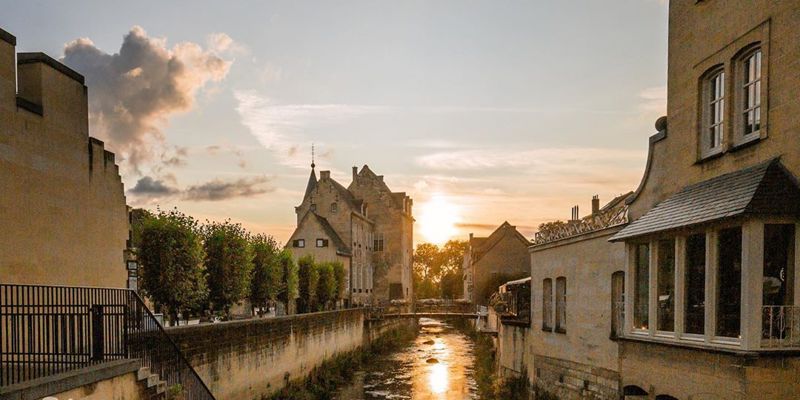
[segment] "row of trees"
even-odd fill
[[[414,277],[415,291],[417,298],[445,298],[454,299],[463,297],[462,265],[464,253],[468,247],[468,241],[450,240],[441,247],[430,243],[422,243],[417,246],[414,253]]]
[[[254,309],[264,309],[279,302],[287,308],[296,300],[300,313],[333,308],[344,295],[345,269],[341,263],[317,263],[310,257],[301,258],[296,265],[290,252],[281,248],[271,236],[260,234],[251,234],[240,225],[229,221],[200,223],[191,217],[174,209],[152,213],[144,210],[135,210],[133,219],[134,241],[141,267],[141,288],[145,295],[168,314],[171,321],[177,321],[177,313],[198,315],[214,313],[228,317],[233,306],[247,299]]]

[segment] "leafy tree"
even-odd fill
[[[442,271],[442,275],[452,272],[456,272],[460,273],[463,263],[463,257],[469,246],[468,241],[450,240],[440,249],[440,259]],[[439,278],[441,279],[441,274]]]
[[[172,323],[177,322],[177,312],[198,308],[207,296],[208,291],[204,277],[204,271],[202,262],[204,254],[197,221],[175,209],[168,212],[159,210],[155,215],[148,215],[142,219],[139,252],[138,256],[142,267],[142,290],[157,304],[165,307]]]
[[[240,224],[235,224],[227,220],[223,222],[213,222],[206,225],[203,230],[204,235],[205,263],[208,275],[209,298],[214,309],[223,311],[227,316],[230,312],[230,307],[243,299],[248,293],[250,276],[253,266],[252,252],[249,243],[249,235]]]
[[[298,261],[298,289],[299,294],[298,301],[298,312],[305,313],[314,311],[316,308],[317,297],[316,293],[319,277],[319,272],[312,256],[308,255],[301,257]]]
[[[450,299],[455,299],[462,298],[463,294],[463,277],[459,270],[458,272],[447,272],[441,276],[440,283],[441,298]]]
[[[135,208],[130,210],[131,238],[131,246],[137,249],[141,247],[142,238],[145,222],[157,215],[148,210],[140,208]]]
[[[435,284],[432,280],[428,279],[423,279],[423,277],[415,271],[413,275],[414,281],[414,290],[416,298],[420,299],[431,298],[435,298],[439,297],[439,292]]]
[[[282,278],[280,288],[277,299],[284,304],[287,313],[290,312],[289,306],[298,296],[299,289],[298,288],[299,282],[298,271],[298,267],[293,258],[291,253],[288,250],[284,249],[277,254],[276,260],[282,272]]]
[[[434,280],[439,274],[441,270],[442,262],[440,251],[437,245],[429,243],[423,243],[418,245],[414,253],[413,264],[414,271],[420,276],[422,280]]]
[[[316,268],[318,272],[318,277],[316,293],[317,301],[317,306],[319,310],[323,310],[328,309],[331,303],[336,300],[336,295],[337,285],[334,267],[331,262],[324,262],[317,264]]]
[[[277,242],[270,236],[259,234],[252,237],[250,243],[253,255],[253,268],[250,286],[249,298],[253,307],[267,307],[271,303],[277,301],[279,294],[282,290],[284,269],[279,260],[279,253]]]
[[[346,281],[347,277],[346,270],[342,262],[338,261],[332,263],[335,278],[336,282],[336,300],[342,300],[346,295]]]

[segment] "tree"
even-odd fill
[[[251,249],[249,245],[249,235],[240,224],[235,224],[227,220],[223,222],[213,222],[206,225],[203,230],[204,234],[205,262],[207,272],[209,291],[209,299],[214,309],[222,311],[228,316],[231,306],[244,299],[248,293],[250,276],[253,266],[253,259]]]
[[[158,210],[157,214],[144,217],[142,221],[138,256],[142,267],[142,289],[156,304],[165,307],[172,324],[176,323],[178,312],[199,308],[208,294],[202,262],[204,254],[197,222],[192,217],[184,215],[175,209],[168,212]]]
[[[345,298],[346,294],[346,281],[347,277],[346,270],[343,263],[339,261],[334,261],[332,265],[334,269],[334,274],[336,281],[336,294],[335,298],[337,301]]]
[[[317,264],[316,268],[318,272],[318,277],[316,293],[318,310],[323,310],[328,309],[330,305],[336,298],[337,283],[333,264],[330,262],[324,262]]]
[[[441,270],[442,262],[440,251],[437,245],[429,243],[423,243],[418,245],[414,253],[413,264],[414,269],[423,280],[436,280],[433,278],[437,277]]]
[[[458,272],[459,274],[462,268],[464,255],[468,249],[469,245],[467,241],[449,240],[440,250],[440,255],[442,274],[453,272]]]
[[[441,298],[448,299],[457,299],[463,297],[463,279],[461,273],[451,271],[443,274],[440,280],[440,286]]]
[[[303,313],[311,312],[315,310],[317,297],[316,295],[317,283],[319,279],[319,272],[312,256],[307,255],[302,257],[298,261],[298,289],[299,294],[298,301],[298,312]]]
[[[293,312],[290,309],[290,305],[294,300],[298,298],[299,288],[298,266],[294,261],[291,253],[288,250],[284,249],[277,254],[277,263],[282,272],[282,279],[277,299],[284,304],[287,313]]]
[[[253,255],[253,268],[250,285],[249,299],[253,307],[268,307],[270,303],[275,302],[282,289],[284,269],[279,260],[279,253],[277,242],[270,236],[259,234],[252,237],[250,243]]]

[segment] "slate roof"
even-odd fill
[[[349,246],[347,246],[327,220],[327,219],[313,212],[309,212],[312,216],[316,218],[317,222],[320,224],[327,235],[330,238],[337,250],[337,253],[344,255],[352,255],[351,250]]]
[[[526,245],[530,245],[530,241],[517,231],[515,227],[506,221],[498,227],[492,234],[485,238],[472,238],[475,244],[475,258],[474,262],[478,261],[494,247],[504,237],[507,232],[509,232],[518,240]]]
[[[800,215],[800,190],[795,179],[781,164],[777,158],[767,162],[695,184],[686,187],[657,205],[641,217],[627,226],[609,240],[617,241],[653,233],[690,226],[742,215]]]

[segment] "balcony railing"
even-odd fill
[[[794,306],[773,305],[763,306],[762,317],[762,348],[795,348],[800,347],[800,307]]]
[[[0,387],[6,386],[114,360],[135,359],[166,383],[170,391],[180,398],[187,400],[213,400],[214,397],[154,316],[135,292],[126,289],[0,284]]]

